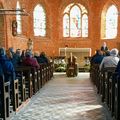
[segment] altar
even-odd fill
[[[59,55],[61,56],[65,56],[66,59],[70,57],[71,55],[71,54],[77,58],[76,60],[78,64],[78,67],[83,67],[86,63],[85,64],[86,60],[85,62],[85,57],[91,57],[91,48],[69,48],[65,47],[67,48],[59,48]]]

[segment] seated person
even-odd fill
[[[119,80],[120,76],[120,59],[119,61],[115,70],[115,71],[112,76],[112,80],[116,80],[117,77]]]
[[[14,55],[14,51],[13,47],[10,47],[9,50],[12,54],[13,55]]]
[[[22,50],[21,54],[20,58],[21,56],[20,60],[21,58],[21,64],[22,62],[25,57],[25,55],[26,51],[24,50]]]
[[[3,102],[2,104],[2,97],[1,99],[2,93],[3,92],[1,88],[2,88],[2,84],[0,84],[0,112],[1,112],[3,108],[2,107]],[[0,65],[0,76],[3,76],[4,73],[3,72],[1,64]],[[1,79],[1,78],[0,77],[0,79]]]
[[[104,54],[104,56],[110,56],[110,51],[108,49]]]
[[[110,51],[110,56],[108,56],[104,57],[100,65],[100,70],[104,69],[102,68],[111,67],[116,67],[119,61],[118,54],[118,50],[115,48]]]
[[[115,73],[116,76],[117,74],[120,78],[120,59],[119,61],[116,68]]]
[[[2,67],[5,79],[5,82],[10,81],[11,84],[12,80],[15,80],[15,72],[14,67],[12,63],[7,57],[5,51],[5,49],[4,48],[0,48],[0,63]]]
[[[16,67],[20,65],[21,63],[21,53],[20,49],[17,49],[13,56],[12,62],[13,62],[14,67]]]
[[[49,59],[46,57],[45,52],[41,52],[40,55],[37,60],[38,60],[39,64],[41,63],[45,63],[48,64],[49,63]]]
[[[105,41],[101,47],[101,51],[106,52],[108,49],[107,44],[106,46],[106,42]]]
[[[102,52],[100,51],[102,50],[97,50],[97,51],[94,57],[92,57],[91,62],[92,63],[96,64],[100,64],[102,61],[104,57]]]
[[[13,102],[13,82],[15,79],[16,75],[15,74],[15,70],[13,65],[9,57],[8,59],[4,48],[1,47],[0,50],[0,64],[2,69],[3,75],[4,73],[4,78],[5,82],[10,82],[10,94],[11,102]]]
[[[29,66],[39,69],[40,67],[36,59],[37,58],[32,57],[32,53],[29,51],[28,50],[25,54],[25,58],[23,60],[23,65]]]

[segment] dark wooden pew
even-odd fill
[[[40,72],[41,86],[42,86],[53,77],[53,70],[54,72],[53,67],[53,62],[51,62],[47,64],[42,63],[44,64],[40,64],[40,70],[39,68]]]
[[[32,78],[31,67],[25,66],[20,66],[15,69],[17,74],[18,72],[22,78],[23,75],[25,78],[25,89],[22,90],[26,92],[23,93],[23,96],[24,94],[23,99],[31,98],[33,94],[33,87]],[[24,82],[24,81],[23,80],[23,82]],[[23,87],[24,89],[24,86]]]
[[[46,82],[46,69],[44,64],[40,64],[40,71],[41,75],[40,75],[42,87]]]
[[[22,71],[18,71],[18,73],[16,70],[16,76],[18,80],[19,86],[19,102],[21,105],[23,101],[24,102],[26,99],[26,86],[25,83],[26,85],[25,80],[25,76],[24,76]]]
[[[38,87],[37,85],[38,89],[39,91],[42,86],[41,77],[40,73],[41,75],[40,69],[38,69],[37,72],[37,81],[38,85],[37,83]]]
[[[31,67],[30,67],[32,75],[32,79],[33,89],[33,94],[35,94],[38,90],[38,83],[37,70],[35,68]]]
[[[101,98],[102,102],[106,102],[109,107],[109,97],[111,89],[110,91],[111,87],[110,89],[110,80],[109,80],[112,75],[115,71],[115,67],[108,67],[101,70],[103,71],[101,71],[100,75],[101,73],[100,78],[100,90]]]
[[[50,80],[53,76],[54,68],[53,62],[50,62]]]
[[[11,104],[9,105],[13,106],[13,111],[16,111],[19,106],[19,92],[18,83],[18,79],[14,80],[13,80],[11,84],[12,84],[12,88],[10,88],[10,94]]]
[[[45,84],[48,80],[50,80],[53,75],[53,65],[51,62],[50,64],[42,65],[41,69],[34,71],[33,68],[32,68],[28,66],[21,66],[16,68],[16,74],[18,79],[13,80],[10,88],[10,83],[8,82],[4,83],[4,76],[0,76],[0,99],[2,103],[2,105],[0,102],[1,107],[0,105],[0,118],[3,118],[5,120],[9,119],[10,113],[10,108],[12,105],[13,111],[17,111],[17,109],[22,102],[26,100],[28,98],[32,97],[34,91],[36,94],[36,91],[40,89],[44,83]],[[34,81],[36,78],[36,82]],[[32,77],[33,76],[35,77]],[[36,86],[33,86],[34,85]]]
[[[115,93],[114,98],[114,116],[116,120],[120,120],[120,77],[116,76],[115,84],[115,88],[114,93]]]
[[[4,76],[0,76],[0,119],[7,120],[9,119],[10,115],[9,105],[10,101],[9,102],[10,96],[10,82],[4,82]]]
[[[99,64],[92,64],[90,68],[90,74],[91,80],[93,83],[97,88],[97,91],[99,94],[100,90],[100,77],[99,79],[100,73],[99,68]]]
[[[109,110],[111,111],[111,107],[112,93],[112,80],[111,82],[112,78],[112,77],[115,72],[116,67],[111,67],[107,68],[106,74],[105,77],[106,77],[105,82],[105,101],[107,105]]]
[[[120,78],[116,76],[116,75],[115,71],[116,67],[108,67],[101,70],[103,71],[98,71],[98,69],[97,65],[93,66],[92,67],[91,71],[90,76],[94,84],[98,86],[97,88],[99,92],[98,93],[100,94],[102,102],[104,102],[107,106],[108,110],[112,113],[111,114],[115,119],[116,120],[120,120]],[[95,83],[98,82],[97,84]],[[98,74],[99,72],[99,76]]]
[[[53,76],[53,63],[51,62],[49,63],[48,64],[48,80],[50,80]]]

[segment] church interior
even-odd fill
[[[119,52],[120,48],[120,0],[0,0],[0,120],[120,120],[120,89],[119,85],[120,73],[120,56]]]

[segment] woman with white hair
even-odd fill
[[[118,54],[118,50],[115,48],[113,48],[110,52],[110,56],[104,57],[100,65],[100,70],[104,69],[102,68],[111,67],[116,67],[119,61]]]

